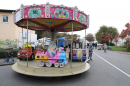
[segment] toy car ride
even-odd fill
[[[19,60],[27,59],[27,44],[24,44],[22,50],[20,52],[19,51],[17,55]],[[32,45],[28,44],[28,59],[31,60],[35,59],[35,52],[34,54],[35,50],[33,51],[31,46]]]
[[[85,61],[87,57],[86,56],[86,50],[84,49],[82,49],[82,42],[73,42],[72,47],[72,60],[75,61],[73,60],[78,60]]]

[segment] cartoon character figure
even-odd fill
[[[57,11],[56,14],[57,16],[59,13],[59,11]]]
[[[79,16],[79,21],[83,23],[85,23],[85,16],[81,14]]]
[[[54,41],[51,41],[49,45],[48,49],[50,56],[54,56],[55,54],[54,50],[52,50],[56,48],[56,43],[55,45]]]
[[[41,13],[41,12],[40,8],[36,8],[34,9],[29,9],[28,15],[30,16],[28,17],[37,18],[35,17],[40,17]]]
[[[65,11],[60,11],[59,18],[66,18],[66,14]]]
[[[65,18],[64,19],[69,17],[69,13],[68,10],[60,9],[56,8],[58,9],[56,9],[54,15],[55,13],[55,17],[61,18]]]

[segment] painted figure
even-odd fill
[[[66,14],[65,11],[60,11],[59,18],[66,18]]]
[[[69,17],[69,13],[68,10],[58,9],[56,9],[55,12],[55,17],[61,18],[65,18],[64,19]]]
[[[79,21],[83,23],[85,23],[85,16],[81,14],[79,16]]]
[[[40,17],[41,13],[41,12],[40,8],[36,8],[32,9],[29,9],[28,16],[33,18]]]

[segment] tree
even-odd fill
[[[130,38],[128,38],[130,37],[126,38],[127,46],[130,47]]]
[[[40,31],[35,31],[35,34],[37,34],[37,40],[43,37],[40,35],[43,33]]]
[[[127,36],[125,33],[127,31],[123,30],[122,30],[121,34],[118,36],[123,39]]]
[[[64,37],[66,37],[64,36],[68,34],[64,32],[65,33],[57,33],[56,38],[59,38]]]
[[[116,42],[116,46],[117,48],[118,37],[116,36],[115,35],[114,42]]]
[[[45,37],[51,38],[51,37],[48,31],[38,31],[34,32],[37,34],[37,39],[39,39]],[[57,33],[56,36],[56,38],[60,38],[65,36],[64,35],[68,34],[66,33]]]
[[[98,38],[98,40],[100,43],[104,43],[108,42],[110,37],[108,36],[99,35],[101,36]]]
[[[88,35],[87,33],[86,40],[90,42],[94,41],[94,39],[93,34],[89,33]]]
[[[130,36],[130,24],[128,22],[125,26],[128,28],[124,31],[124,34]],[[129,51],[130,53],[130,38],[128,36],[126,39],[126,43],[127,51]]]
[[[102,39],[103,40],[105,41],[102,41],[102,44],[104,42],[108,42],[110,37],[111,41],[112,41],[117,34],[118,37],[119,34],[116,28],[112,27],[108,27],[104,25],[100,27],[99,31],[95,34],[97,42],[98,40],[100,43]],[[109,36],[109,37],[108,38],[108,36]],[[105,39],[105,38],[106,38],[107,39]]]
[[[122,40],[122,45],[123,43],[123,39],[128,35],[125,34],[126,30],[122,30],[121,34],[119,36]]]

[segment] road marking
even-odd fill
[[[110,65],[112,66],[127,76],[130,77],[130,75],[126,73],[125,72],[114,65],[106,60],[100,56],[93,52],[93,53],[106,62]]]

